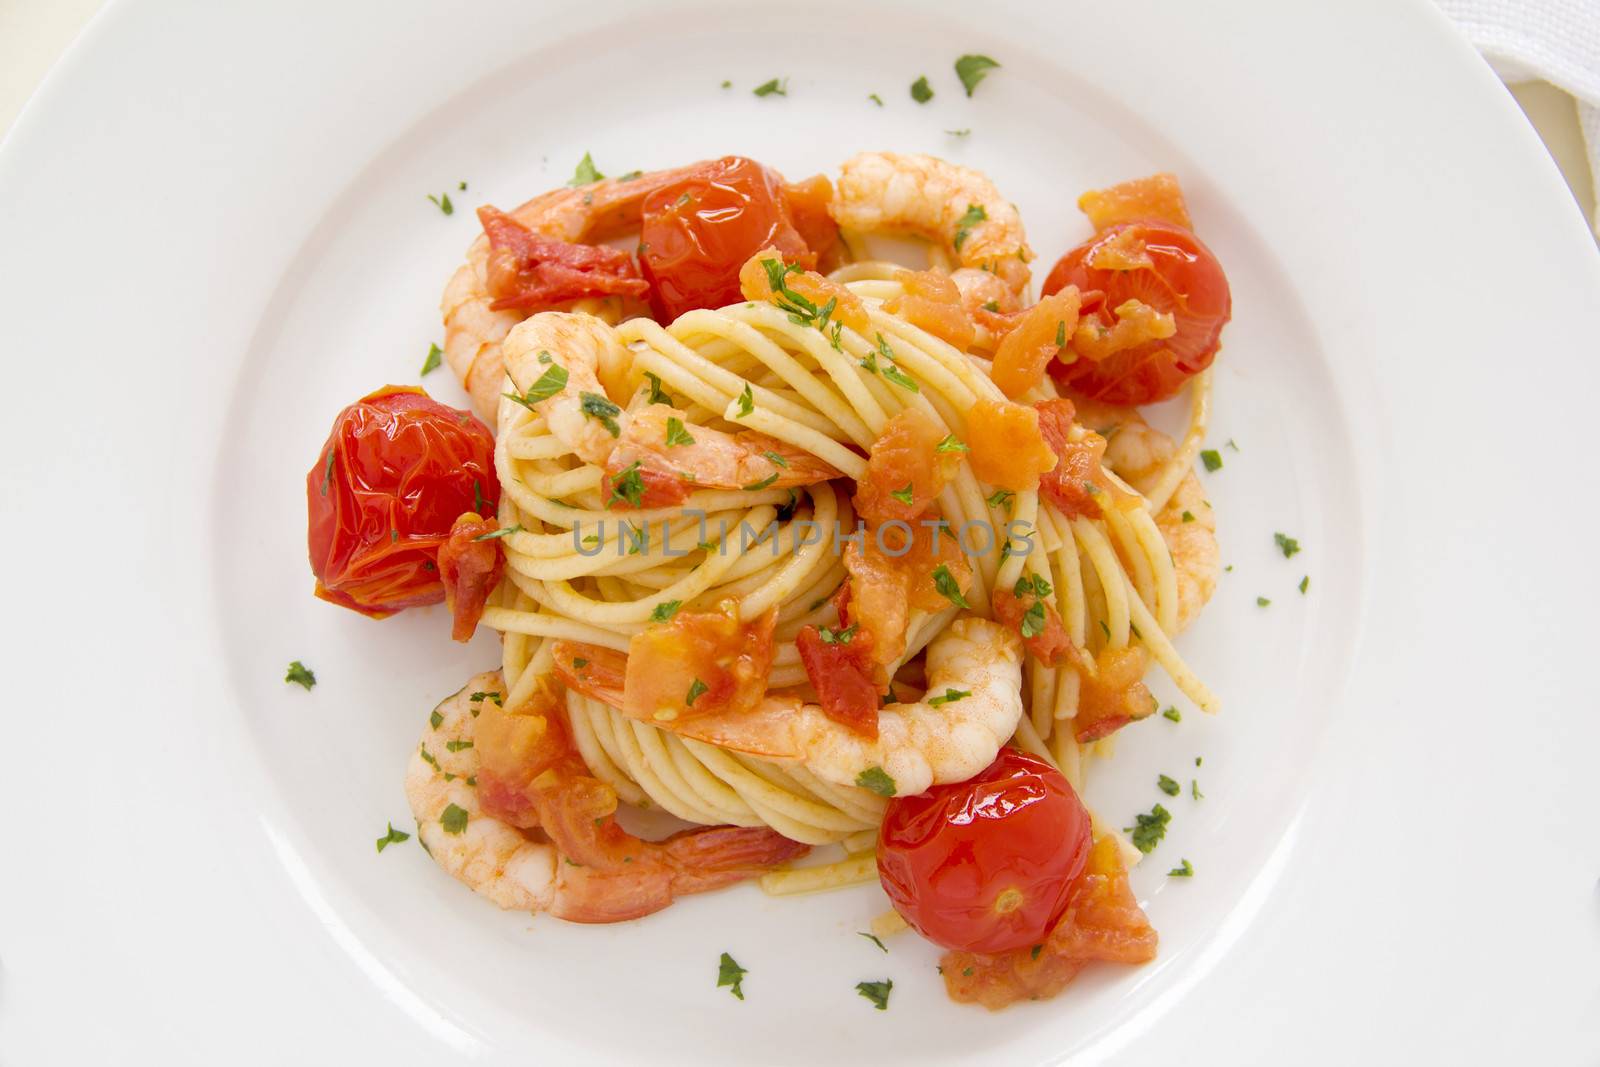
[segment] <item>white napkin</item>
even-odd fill
[[[1577,101],[1580,121],[1595,189],[1600,193],[1600,0],[1437,0],[1441,8],[1456,22],[1504,81],[1544,80],[1572,95]],[[1600,235],[1600,207],[1593,224]]]

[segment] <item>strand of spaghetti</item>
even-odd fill
[[[1129,576],[1140,598],[1148,606],[1156,606],[1157,587],[1150,560],[1143,545],[1139,541],[1133,529],[1119,508],[1109,507],[1102,509],[1106,532],[1124,570]]]
[[[853,330],[840,330],[839,348],[834,348],[819,329],[794,323],[788,316],[770,303],[737,306],[728,310],[732,317],[758,328],[775,340],[781,339],[806,354],[835,386],[842,400],[860,420],[867,431],[875,436],[888,416],[864,384],[860,360],[871,344]],[[787,381],[791,380],[785,372],[790,364],[767,364]]]
[[[767,873],[759,878],[760,888],[772,895],[783,896],[830,890],[850,885],[876,881],[878,877],[876,858],[871,852],[856,856],[852,856],[833,864],[780,870]]]
[[[1127,521],[1152,569],[1156,590],[1154,610],[1161,627],[1168,632],[1175,632],[1178,625],[1179,601],[1176,568],[1172,554],[1152,514],[1147,510],[1141,509],[1128,514]]]
[[[1163,510],[1180,483],[1192,469],[1201,449],[1209,424],[1213,375],[1213,367],[1208,367],[1190,380],[1190,402],[1189,423],[1180,445],[1162,467],[1159,475],[1153,480],[1151,490],[1147,495],[1151,512],[1158,513]]]
[[[1138,598],[1132,596],[1129,601],[1133,614],[1133,620],[1139,627],[1142,635],[1141,641],[1181,691],[1203,711],[1213,713],[1220,711],[1220,702],[1180,657],[1164,631]]]
[[[570,689],[566,696],[569,723],[581,757],[592,774],[615,789],[621,801],[637,806],[646,802],[646,793],[634,780],[618,768],[596,736],[592,713],[588,707],[591,701]]]
[[[1071,523],[1076,539],[1088,557],[1099,580],[1100,588],[1105,598],[1106,615],[1101,619],[1107,630],[1107,645],[1113,648],[1125,648],[1129,638],[1130,605],[1129,586],[1114,552],[1099,528],[1084,516],[1076,516]]]
[[[574,619],[539,613],[520,612],[498,607],[486,607],[482,619],[482,623],[496,630],[521,633],[535,636],[593,644],[626,652],[628,648],[628,637]]]

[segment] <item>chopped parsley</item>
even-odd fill
[[[737,399],[739,417],[748,417],[753,411],[754,405],[751,385],[747,382],[741,394]]]
[[[410,839],[410,834],[396,830],[390,822],[387,826],[387,833],[376,840],[376,849],[379,854],[390,844],[402,843]]]
[[[886,1010],[893,983],[892,979],[887,978],[882,981],[876,982],[861,982],[856,984],[856,989],[860,995],[871,1001],[877,1010]]]
[[[1200,457],[1207,472],[1214,472],[1222,468],[1223,462],[1218,451],[1214,449],[1208,449],[1200,452]]]
[[[1109,640],[1111,636],[1108,624],[1103,618],[1097,621],[1106,639]]]
[[[620,408],[603,395],[589,392],[580,392],[580,408],[583,414],[600,422],[614,438],[620,436],[620,429],[615,419],[621,412]]]
[[[1204,795],[1198,788],[1197,779],[1191,779],[1191,795],[1194,800],[1199,800],[1204,799]],[[1197,764],[1198,766],[1198,757]]]
[[[1229,448],[1236,452],[1241,451],[1232,438],[1231,438],[1224,444]]]
[[[951,434],[947,436],[935,446],[935,451],[940,453],[955,452],[966,452],[971,451],[967,445]]]
[[[996,508],[1008,506],[1010,502],[1015,495],[1013,491],[1002,489],[992,494],[986,499],[986,503],[991,507]]]
[[[696,700],[710,688],[699,678],[695,677],[687,692],[685,701],[686,705],[692,706]]]
[[[961,129],[948,129],[944,131],[948,135],[960,138],[964,138],[970,135],[972,131],[970,128],[963,128]]]
[[[956,233],[953,242],[954,247],[958,252],[969,237],[972,229],[979,223],[988,219],[985,209],[980,205],[970,203],[966,211],[958,221]]]
[[[611,479],[611,493],[606,502],[607,507],[619,501],[626,503],[635,508],[641,508],[644,491],[640,461],[635,461]]]
[[[308,691],[312,689],[316,683],[316,678],[314,673],[303,665],[300,661],[296,660],[289,664],[285,678],[286,683],[299,684]]]
[[[605,177],[596,167],[589,152],[586,152],[576,167],[573,178],[568,182],[569,186],[581,186],[596,183]]]
[[[695,438],[687,432],[685,425],[681,419],[674,417],[668,417],[664,444],[669,447],[695,444]]]
[[[433,730],[437,730],[443,724],[443,717],[437,708],[431,712],[429,717],[430,725]]]
[[[775,465],[781,468],[787,469],[789,465],[788,461],[778,453],[770,451],[766,451],[761,454]]]
[[[726,80],[726,79],[721,82],[721,88],[727,89],[731,88],[733,84],[731,80]]]
[[[335,450],[330,448],[326,457],[324,472],[324,476],[321,488],[321,495],[326,496],[330,485],[335,461]]]
[[[1304,576],[1298,585],[1299,592],[1303,594],[1307,592],[1309,584],[1309,576]]]
[[[741,985],[743,977],[748,973],[746,969],[739,965],[727,952],[722,952],[719,962],[717,988],[730,987],[731,994],[741,1001],[745,999],[743,994]]]
[[[1162,713],[1163,717],[1175,723],[1181,721],[1181,712],[1174,706],[1168,706]]]
[[[1183,859],[1180,866],[1169,870],[1168,875],[1171,877],[1192,877],[1194,874],[1194,869],[1189,860]]]
[[[495,530],[477,536],[473,538],[473,542],[479,542],[502,538],[514,533],[523,531],[523,528],[517,523],[507,527],[502,527]]]
[[[1031,595],[1038,597],[1047,597],[1051,595],[1053,590],[1049,582],[1042,576],[1025,574],[1014,584],[1013,595],[1020,598]]]
[[[1047,619],[1043,601],[1035,600],[1033,604],[1026,610],[1020,622],[1020,635],[1026,640],[1040,635],[1045,631],[1047,624]]]
[[[912,504],[914,497],[914,483],[908,483],[903,488],[889,492],[891,497],[908,506]]]
[[[443,350],[436,344],[431,344],[420,372],[420,376],[425,376],[442,365]]]
[[[622,182],[632,181],[641,177],[643,172],[641,170],[635,169],[618,176],[617,181]]]
[[[446,743],[447,750],[453,753],[473,748],[474,742],[470,740],[451,740]]]
[[[930,698],[928,704],[935,707],[961,700],[972,695],[972,691],[959,690],[952,688],[947,688],[943,695]]]
[[[1256,597],[1256,606],[1264,608],[1271,604],[1271,599],[1261,596]]]
[[[1188,510],[1184,510],[1181,514],[1181,521],[1184,523],[1189,523],[1195,521],[1195,517],[1192,512]]]
[[[857,631],[857,623],[841,629],[834,629],[825,627],[819,628],[819,638],[824,645],[843,645],[851,642]]]
[[[452,203],[447,193],[436,196],[429,194],[427,195],[427,199],[434,203],[444,215],[449,216],[453,214],[454,208]]]
[[[759,491],[770,487],[776,483],[779,474],[775,473],[761,480],[746,485],[742,487],[745,491]]]
[[[1301,550],[1297,539],[1286,535],[1280,532],[1274,532],[1274,538],[1275,542],[1282,552],[1285,558],[1289,558]]]
[[[936,590],[955,606],[961,608],[970,610],[970,604],[966,601],[958,584],[946,565],[941,564],[932,571]]]
[[[988,300],[982,306],[983,310],[993,313],[998,313],[1000,309],[996,300]]]
[[[1147,854],[1153,850],[1164,837],[1171,815],[1160,803],[1154,805],[1150,813],[1136,815],[1136,825],[1123,830],[1130,833],[1133,845],[1142,853]]]
[[[652,612],[650,618],[652,622],[666,622],[672,619],[682,606],[682,600],[670,600],[657,605]]]
[[[559,393],[567,386],[568,374],[565,368],[559,365],[552,364],[543,372],[538,380],[523,394],[506,393],[505,396],[532,410],[534,405]]]
[[[468,824],[469,816],[467,811],[452,802],[443,811],[440,818],[440,825],[446,833],[454,835],[462,833]]]
[[[869,932],[858,932],[860,936],[869,940],[877,946],[882,952],[887,953],[887,948],[879,937]]]
[[[879,766],[872,766],[859,773],[855,781],[857,786],[883,797],[894,797],[896,790],[896,784],[893,778],[889,775]]]
[[[1037,960],[1042,951],[1042,944],[1035,944],[1030,951],[1030,958],[1033,960]]]
[[[1176,796],[1180,794],[1181,790],[1181,785],[1174,779],[1162,773],[1158,778],[1158,786],[1162,792],[1170,796]]]
[[[647,401],[652,404],[665,404],[669,406],[675,406],[672,396],[662,389],[662,379],[654,373],[646,371],[644,375],[649,385],[650,393]]]
[[[775,77],[752,90],[755,96],[762,97],[773,95],[787,96],[787,78],[780,79]]]
[[[924,104],[933,98],[934,93],[929,84],[926,76],[921,76],[910,86],[910,94],[913,100],[920,104]]]
[[[967,54],[961,56],[955,61],[954,69],[963,85],[967,96],[971,97],[976,87],[986,76],[990,70],[999,68],[1000,64],[991,58],[980,54]]]
[[[868,99],[875,103],[880,108],[884,106],[884,103],[881,97],[876,93],[872,93],[868,95]]]

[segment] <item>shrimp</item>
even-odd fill
[[[631,469],[637,469],[648,501],[629,499],[629,503],[658,507],[683,501],[691,488],[741,489],[753,486],[787,488],[813,484],[841,476],[836,469],[803,450],[756,432],[731,433],[681,421],[681,413],[666,404],[652,404],[629,412],[608,398],[626,395],[631,357],[611,326],[590,315],[543,311],[515,327],[503,344],[505,366],[514,387],[546,421],[551,433],[581,460],[605,468],[613,483]],[[614,490],[627,500],[625,487]]]
[[[489,292],[490,242],[482,233],[467,250],[467,261],[450,279],[440,300],[445,332],[445,360],[471,396],[474,411],[493,426],[503,379],[502,343],[512,328],[526,316],[517,310],[492,310],[495,299]],[[619,236],[640,225],[644,200],[657,189],[680,179],[701,164],[626,178],[614,178],[578,187],[557,189],[533,198],[510,213],[513,219],[541,236],[571,242],[599,242]],[[623,304],[616,297],[597,305],[620,313]]]
[[[1026,241],[1019,213],[984,174],[929,156],[867,151],[844,162],[830,209],[837,224],[848,231],[910,234],[935,242],[958,268],[951,277],[960,289],[983,297],[979,303],[995,300],[1005,312],[1013,309],[1028,285],[1033,254]],[[999,279],[1006,288],[997,292],[978,276],[987,274]]]
[[[1022,713],[1020,641],[1015,633],[997,623],[973,616],[955,620],[928,645],[926,659],[928,690],[921,701],[890,704],[879,710],[877,737],[869,737],[828,716],[819,705],[806,702],[793,692],[768,692],[755,709],[682,715],[680,707],[647,719],[664,730],[778,763],[797,763],[824,780],[837,784],[864,786],[884,795],[916,795],[932,785],[966,780],[988,765],[1014,732]],[[604,701],[615,689],[599,688],[588,694]]]
[[[1178,595],[1178,632],[1193,622],[1213,593],[1219,577],[1220,561],[1214,513],[1193,470],[1186,474],[1162,510],[1153,517],[1174,560]],[[1148,490],[1178,447],[1171,438],[1148,425],[1136,410],[1075,398],[1077,421],[1108,438],[1104,464],[1136,489]]]
[[[562,723],[559,686],[540,686],[532,708],[504,709],[505,688],[498,671],[477,675],[436,708],[406,771],[406,793],[418,826],[419,841],[445,871],[504,909],[548,913],[575,922],[613,922],[640,917],[668,906],[677,896],[713,890],[748,878],[804,854],[808,848],[765,828],[717,827],[685,832],[654,843],[623,833],[612,818],[617,796],[605,784],[587,776]],[[495,751],[475,747],[500,736],[499,755],[507,755],[504,737],[518,738],[556,762],[525,782],[489,778]]]

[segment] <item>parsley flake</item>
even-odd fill
[[[1168,706],[1162,713],[1163,717],[1175,723],[1181,721],[1181,712],[1174,706]]]
[[[741,1001],[745,1000],[742,990],[742,979],[749,972],[737,963],[726,951],[720,955],[717,988],[730,987],[731,994]]]
[[[507,527],[502,527],[495,530],[477,536],[473,538],[474,542],[488,541],[505,537],[513,533],[519,532],[523,532],[523,528],[518,523]]]
[[[650,617],[652,622],[666,622],[671,620],[682,606],[682,600],[669,600],[656,606]]]
[[[454,208],[448,194],[442,194],[438,196],[428,194],[427,199],[434,203],[444,215],[449,216],[453,214]]]
[[[709,687],[699,678],[695,677],[687,692],[685,703],[689,706],[693,705],[696,699],[708,691]]]
[[[1020,634],[1026,640],[1040,635],[1045,631],[1047,624],[1047,619],[1043,601],[1036,600],[1024,614],[1020,622]]]
[[[1167,872],[1170,877],[1192,877],[1194,874],[1194,868],[1188,859],[1182,859],[1181,866],[1172,869]]]
[[[296,660],[289,664],[285,678],[286,683],[299,684],[308,691],[312,689],[316,683],[316,678],[314,673],[303,665],[300,661]]]
[[[914,498],[914,483],[909,483],[900,489],[891,491],[890,496],[909,507],[912,503]]]
[[[970,135],[972,131],[970,128],[963,128],[961,129],[948,129],[944,131],[947,135],[960,138],[964,138]]]
[[[326,496],[330,485],[334,467],[335,459],[335,450],[331,447],[327,454],[325,463],[324,476],[321,488],[321,495]]]
[[[857,630],[857,623],[841,629],[833,629],[825,627],[819,628],[819,638],[824,645],[843,645],[851,642]]]
[[[1171,815],[1160,803],[1154,805],[1150,813],[1136,815],[1136,826],[1123,828],[1125,832],[1131,833],[1132,844],[1142,853],[1147,854],[1153,850],[1164,837]]]
[[[1191,793],[1194,800],[1199,800],[1204,799],[1204,795],[1198,788],[1197,779],[1191,779]],[[1198,766],[1198,758],[1197,763]]]
[[[954,247],[958,252],[969,237],[972,230],[979,223],[986,221],[988,217],[985,210],[981,205],[969,204],[966,211],[958,221],[956,233],[953,242]]]
[[[619,501],[636,508],[641,508],[644,491],[640,461],[635,461],[612,478],[611,483],[611,493],[606,502],[607,508]]]
[[[882,952],[887,953],[887,948],[879,937],[869,932],[858,932],[859,936],[868,939],[878,947]]]
[[[586,152],[576,167],[573,178],[568,182],[569,186],[576,187],[596,183],[605,177],[596,167],[589,152]]]
[[[457,835],[463,832],[469,822],[469,815],[467,811],[452,802],[443,811],[440,818],[440,825],[447,834]]]
[[[957,452],[963,453],[971,450],[967,445],[951,434],[947,436],[935,446],[935,451],[940,453]]]
[[[1192,512],[1188,510],[1184,510],[1181,514],[1181,521],[1184,523],[1189,523],[1195,521],[1195,517]]]
[[[535,404],[551,397],[565,389],[568,381],[568,373],[563,366],[552,364],[543,372],[538,380],[523,394],[508,393],[504,395],[532,411]]]
[[[787,78],[780,79],[775,77],[752,90],[755,96],[762,97],[773,95],[787,96]]]
[[[868,99],[875,103],[880,108],[884,106],[884,103],[881,97],[876,93],[872,93],[868,95]]]
[[[932,571],[936,590],[956,607],[970,610],[970,604],[966,601],[958,584],[946,565],[941,564]]]
[[[993,508],[1007,507],[1012,499],[1016,495],[1013,491],[1002,489],[992,494],[986,499],[986,503]]]
[[[589,392],[580,392],[580,408],[583,414],[600,422],[614,438],[620,436],[620,429],[615,419],[621,412],[620,408],[603,395]]]
[[[954,68],[965,90],[966,95],[970,98],[978,84],[984,79],[990,70],[999,68],[1000,64],[991,58],[980,54],[967,54],[961,56],[955,61]]]
[[[376,849],[379,854],[390,844],[398,844],[409,840],[411,834],[396,830],[390,822],[387,826],[387,833],[382,837],[376,839]]]
[[[438,730],[443,722],[443,715],[436,709],[431,712],[429,717],[430,725],[433,730]]]
[[[882,981],[857,983],[856,988],[859,994],[872,1002],[876,1010],[886,1010],[893,983],[892,979],[886,979]]]
[[[737,401],[739,418],[748,417],[753,411],[754,405],[752,388],[747,382]]]
[[[1282,552],[1285,558],[1289,558],[1301,550],[1297,539],[1276,531],[1273,536],[1275,542]]]
[[[1181,791],[1181,785],[1174,779],[1162,773],[1158,778],[1158,786],[1162,792],[1170,796],[1177,796]]]
[[[1299,592],[1303,594],[1307,592],[1309,584],[1309,576],[1304,576],[1298,585]]]
[[[473,748],[475,743],[471,740],[451,740],[446,743],[447,750],[453,753]]]
[[[857,786],[883,797],[894,797],[896,790],[896,784],[893,778],[880,767],[875,765],[859,773],[855,781]]]
[[[943,695],[930,698],[928,704],[935,707],[961,700],[972,695],[972,691],[959,690],[952,688],[947,688]]]
[[[760,480],[741,487],[746,491],[757,491],[771,487],[778,480],[778,474],[774,473],[766,478]]]
[[[420,376],[425,376],[442,365],[443,351],[436,343],[431,344],[420,372]]]
[[[695,443],[694,437],[688,433],[682,420],[675,417],[668,417],[665,439],[666,446],[671,447],[687,445],[691,445]]]
[[[1271,604],[1271,599],[1261,596],[1256,597],[1256,606],[1264,608]]]
[[[1222,468],[1223,462],[1218,451],[1213,449],[1208,449],[1200,452],[1200,457],[1207,472],[1214,472]]]
[[[644,375],[649,385],[650,393],[647,401],[652,404],[665,404],[669,406],[675,406],[673,398],[662,389],[662,379],[654,373],[646,371]]]
[[[918,104],[924,104],[933,98],[934,93],[929,84],[926,76],[921,76],[910,86],[910,95]]]

